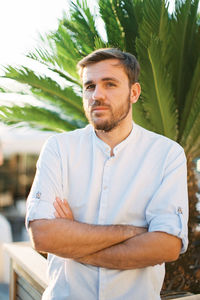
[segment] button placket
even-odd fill
[[[100,201],[99,209],[99,213],[98,224],[102,224],[102,225],[106,223],[106,217],[107,201],[109,190],[110,172],[110,158],[109,158],[105,161],[104,170],[103,168],[102,183],[102,187]]]
[[[109,184],[111,173],[111,162],[112,158],[109,156],[105,162],[103,171],[102,180],[102,188],[100,200],[99,217],[98,223],[104,225],[102,224],[106,224],[106,220],[107,204],[109,189]],[[104,293],[106,281],[106,276],[105,269],[103,268],[99,268],[99,300],[105,300],[105,293]]]
[[[99,300],[105,300],[105,296],[104,289],[105,291],[106,278],[105,269],[103,268],[99,268]]]

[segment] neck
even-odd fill
[[[107,144],[111,147],[111,155],[113,155],[113,151],[114,147],[126,139],[131,132],[133,126],[132,125],[132,116],[130,120],[125,120],[129,122],[123,122],[116,127],[111,130],[112,131],[106,132],[101,130],[97,130],[95,131],[97,136]]]

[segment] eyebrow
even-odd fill
[[[100,80],[102,81],[108,81],[121,82],[119,80],[113,77],[105,77]],[[87,81],[83,84],[84,86],[94,83],[94,81],[93,80],[89,80]]]

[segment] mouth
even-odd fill
[[[108,108],[110,107],[100,106],[95,106],[97,107],[93,107],[91,111],[93,112],[96,111],[102,111],[110,109]]]

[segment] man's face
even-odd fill
[[[119,125],[122,121],[126,119],[129,114],[132,113],[131,109],[131,105],[130,96],[131,90],[129,86],[129,82],[128,77],[117,59],[109,59],[88,66],[84,68],[83,73],[83,103],[85,114],[89,121],[93,126],[97,130],[102,130],[108,132]]]

